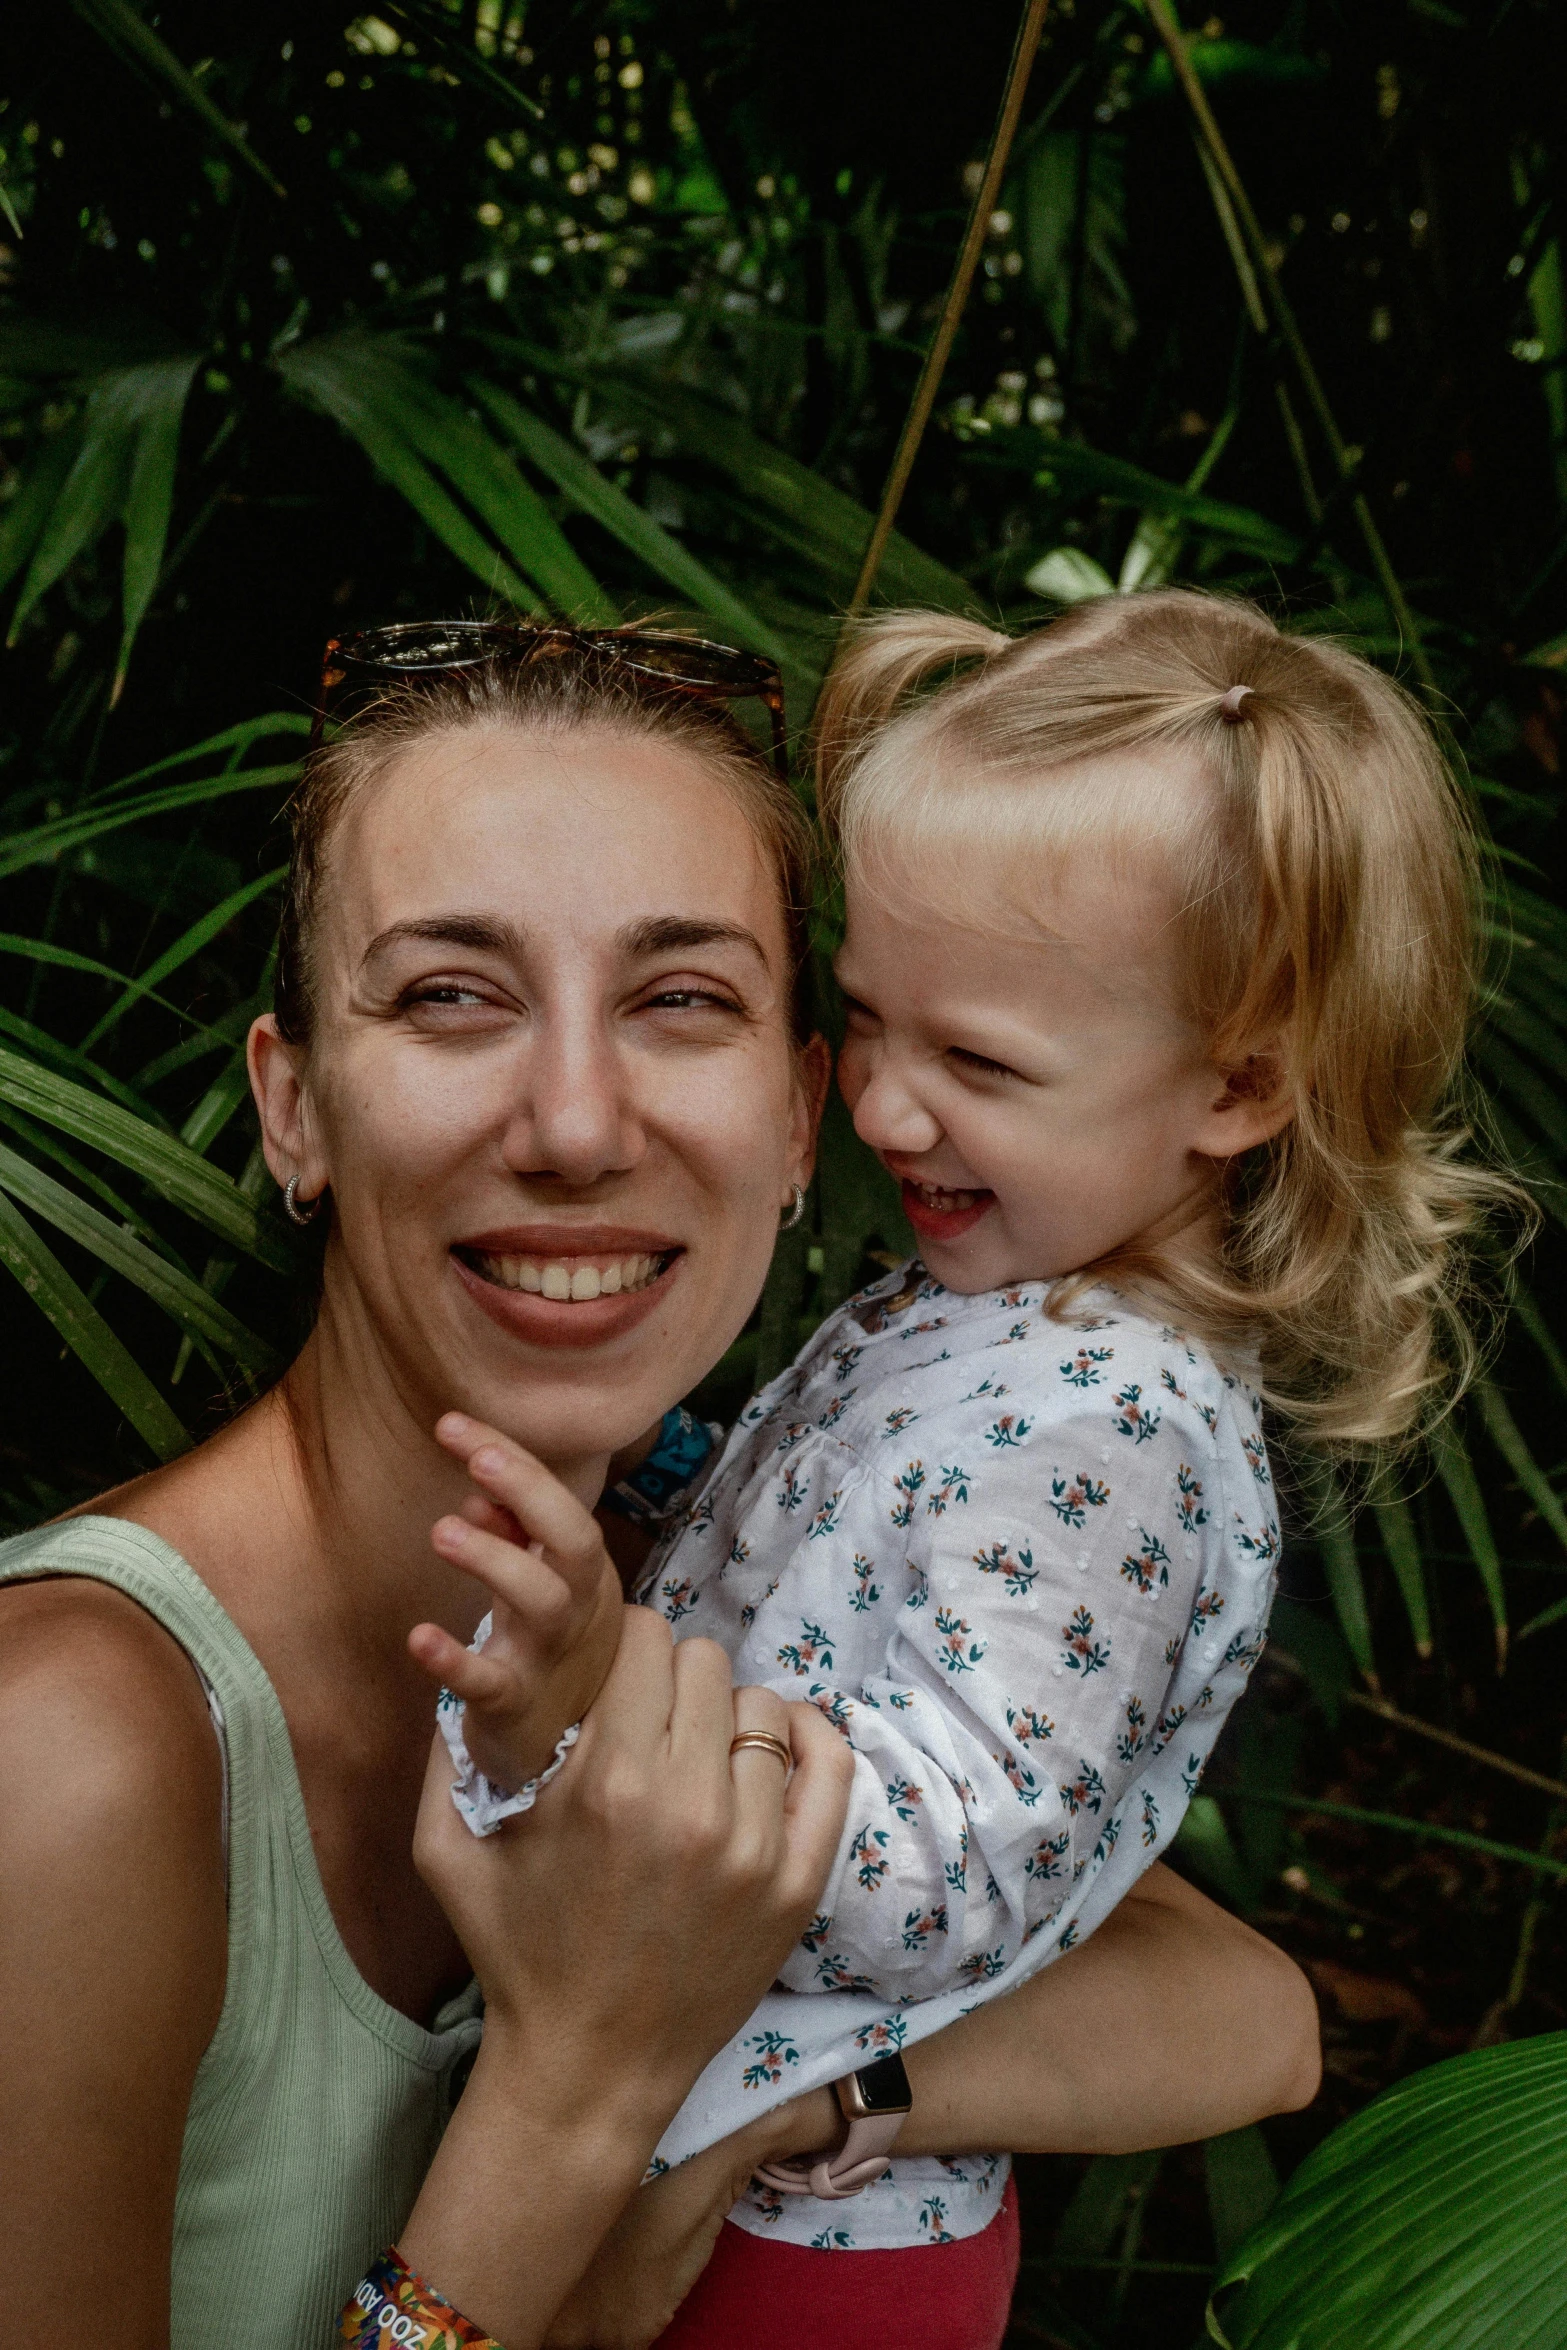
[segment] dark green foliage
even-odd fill
[[[960,237],[1014,30],[1009,13],[912,4],[737,9],[712,0],[412,0],[357,19],[281,0],[250,7],[74,0],[70,11],[13,10],[0,101],[0,939],[0,1281],[5,1282],[3,1510],[21,1524],[181,1447],[288,1357],[308,1308],[309,1254],[270,1206],[243,1079],[243,1033],[267,997],[285,802],[326,635],[374,621],[511,605],[594,621],[656,610],[783,660],[793,735],[802,736]],[[1255,594],[1294,628],[1336,631],[1399,673],[1429,672],[1495,842],[1492,984],[1472,1063],[1474,1112],[1527,1176],[1548,1222],[1491,1374],[1426,1456],[1392,1475],[1301,1478],[1275,1648],[1181,1837],[1181,1863],[1319,1967],[1336,2069],[1317,2114],[1270,2133],[1282,2169],[1385,2080],[1471,2041],[1561,2026],[1560,1813],[1494,1759],[1558,1780],[1567,1529],[1561,1233],[1567,1222],[1567,937],[1557,833],[1567,650],[1567,307],[1562,296],[1564,37],[1551,0],[1246,4],[1190,51],[1268,241],[1259,257],[1196,153],[1189,105],[1143,7],[1057,0],[977,286],[877,593],[1033,626],[1074,595],[1183,579]],[[1253,2132],[1183,2155],[1035,2172],[1017,2339],[1092,2345],[1196,2331],[1212,2254],[1252,2281],[1222,2317],[1233,2342],[1557,2340],[1533,2308],[1562,2229],[1550,2039],[1422,2076],[1332,2140],[1271,2204],[1272,2156]],[[806,1223],[782,1241],[760,1314],[703,1393],[728,1410],[907,1235],[892,1187],[833,1104]],[[1463,2315],[1374,2330],[1378,2212],[1420,2235],[1406,2274]],[[1275,270],[1348,450],[1345,480],[1265,297]],[[1502,2267],[1439,2182],[1466,2180],[1512,2247]],[[1433,2199],[1399,2202],[1387,2181],[1431,2175]],[[1368,1684],[1397,1696],[1397,1720],[1364,1711]],[[1446,2163],[1470,2124],[1484,2159]],[[1421,1742],[1422,1720],[1471,1752]]]

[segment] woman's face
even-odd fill
[[[766,1276],[782,1206],[809,1171],[813,1119],[789,1033],[787,946],[775,881],[737,804],[696,755],[676,743],[589,728],[557,735],[496,729],[448,733],[412,747],[351,803],[330,843],[316,926],[317,1028],[309,1053],[287,1056],[300,1084],[295,1145],[268,1107],[280,1173],[301,1170],[301,1194],[333,1191],[321,1338],[370,1381],[385,1376],[420,1427],[453,1407],[500,1426],[548,1461],[587,1459],[625,1445],[709,1370],[742,1328]],[[262,1076],[284,1049],[259,1045]]]

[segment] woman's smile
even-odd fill
[[[538,1224],[487,1232],[453,1245],[449,1255],[467,1296],[500,1327],[523,1339],[547,1346],[596,1346],[633,1328],[668,1294],[685,1248],[659,1234],[620,1227]]]

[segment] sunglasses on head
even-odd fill
[[[499,659],[523,666],[574,650],[673,693],[711,701],[758,698],[769,712],[775,770],[786,781],[788,769],[781,673],[776,663],[766,657],[672,631],[634,628],[592,630],[515,620],[394,623],[329,642],[324,652],[321,686],[311,734],[312,750],[320,740],[328,716],[356,691],[372,691],[396,680],[452,674]]]

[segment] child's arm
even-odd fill
[[[481,1772],[499,1788],[518,1788],[543,1771],[564,1731],[583,1716],[604,1683],[618,1648],[624,1611],[620,1581],[594,1517],[540,1462],[494,1429],[452,1413],[438,1423],[437,1438],[465,1463],[476,1487],[459,1516],[444,1517],[431,1529],[434,1549],[485,1585],[492,1596],[492,1626],[486,1645],[476,1654],[432,1622],[419,1625],[409,1635],[409,1652],[436,1682],[451,1690],[465,1705],[464,1742]]]
[[[823,1913],[780,1977],[792,1990],[861,1989],[901,1999],[996,1979],[1035,1934],[1069,1925],[1113,1854],[1120,1889],[1170,1840],[1220,1725],[1260,1648],[1272,1573],[1249,1531],[1217,1524],[1211,1438],[1195,1415],[1172,1403],[1154,1439],[1129,1438],[1102,1461],[1103,1414],[1053,1424],[1038,1452],[1024,1444],[962,1502],[909,1524],[904,1555],[913,1587],[893,1618],[882,1671],[858,1689],[834,1689],[818,1655],[782,1649],[774,1687],[823,1706],[855,1747],[856,1774],[839,1866],[823,1897]]]

